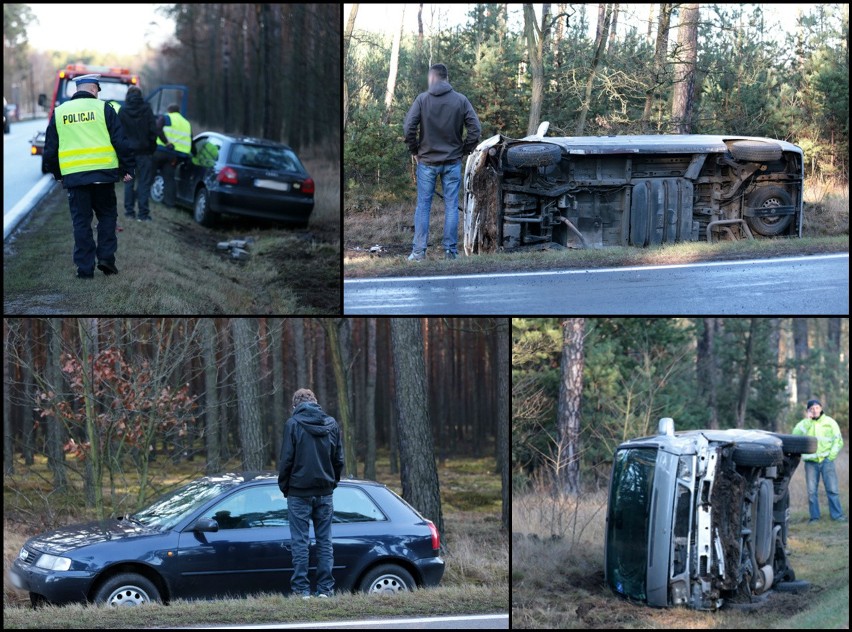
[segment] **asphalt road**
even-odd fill
[[[379,619],[306,623],[253,625],[239,626],[227,626],[208,628],[192,628],[195,629],[228,629],[236,627],[243,629],[359,629],[509,629],[509,614],[494,614],[492,615],[480,615]]]
[[[35,184],[42,178],[41,167],[41,157],[31,156],[30,151],[30,140],[37,131],[45,131],[48,122],[46,118],[27,121],[12,122],[10,134],[4,134],[4,158],[3,165],[4,183],[3,194],[4,214],[14,207]]]
[[[344,282],[344,313],[348,315],[440,314],[445,315],[474,314],[503,315],[552,314],[634,315],[638,314],[689,315],[761,314],[778,315],[844,315],[849,313],[849,254],[845,253],[772,259],[620,268],[447,276],[348,280]]]

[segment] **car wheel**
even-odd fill
[[[151,602],[159,602],[161,598],[158,589],[150,580],[136,573],[122,573],[111,578],[102,584],[95,594],[94,599],[96,603],[112,606],[136,606]]]
[[[771,161],[780,160],[782,156],[782,150],[780,146],[774,143],[764,141],[744,140],[734,141],[729,144],[729,150],[731,154],[735,159],[747,161]]]
[[[416,586],[416,582],[410,573],[403,568],[396,565],[388,564],[376,567],[366,574],[359,584],[359,589],[363,592],[371,594],[396,594],[413,590]]]
[[[757,467],[765,467],[777,465],[782,462],[783,458],[782,450],[778,447],[759,444],[742,444],[735,446],[732,457],[735,464],[739,465]]]
[[[818,446],[818,441],[815,437],[804,435],[792,435],[786,434],[772,433],[782,440],[782,447],[784,452],[790,454],[805,454],[816,453]]]
[[[802,580],[778,582],[772,588],[780,592],[799,593],[807,591],[810,587],[810,582]]]
[[[506,155],[506,159],[509,165],[517,167],[541,167],[550,166],[558,163],[561,158],[561,150],[559,146],[548,143],[532,143],[526,144],[516,145],[508,149]]]
[[[162,175],[158,173],[154,178],[150,190],[150,198],[157,203],[162,203],[164,198],[164,180]]]
[[[203,226],[210,227],[215,223],[216,215],[209,207],[209,195],[207,189],[202,187],[196,194],[194,209],[194,218],[196,222]]]
[[[791,196],[784,188],[776,186],[760,187],[749,196],[747,203],[750,208],[769,208],[783,206],[792,206],[793,202]],[[762,236],[775,236],[783,234],[788,228],[794,219],[794,214],[756,217],[745,217],[750,228]]]
[[[774,544],[772,529],[773,529],[773,512],[774,492],[772,482],[767,479],[763,479],[760,484],[757,499],[756,518],[754,532],[754,549],[756,560],[761,567],[767,564]],[[768,579],[768,584],[772,583],[771,575]],[[771,565],[768,572],[772,572]]]

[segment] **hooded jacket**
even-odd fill
[[[156,120],[149,104],[144,101],[140,92],[133,90],[128,92],[124,106],[120,109],[119,118],[130,145],[135,154],[153,154],[156,149],[156,139],[157,135]]]
[[[838,424],[834,419],[822,413],[817,419],[806,418],[801,420],[791,432],[795,435],[807,435],[817,438],[818,444],[817,452],[812,454],[802,454],[802,461],[821,462],[826,459],[834,461],[843,445],[843,441]]]
[[[469,100],[463,95],[455,91],[447,81],[438,81],[418,96],[405,117],[404,126],[405,141],[411,153],[427,164],[443,163],[459,160],[465,154],[471,153],[478,143],[481,132],[480,122]],[[466,127],[467,135],[463,141],[462,134]]]
[[[339,482],[344,463],[343,448],[338,424],[334,419],[326,414],[318,404],[305,402],[299,405],[294,411],[293,415],[285,424],[279,464],[278,485],[284,495],[301,497],[322,496],[331,494]]]
[[[53,174],[56,180],[62,181],[65,189],[92,184],[111,183],[117,182],[126,174],[133,175],[136,164],[135,157],[121,125],[118,114],[108,105],[104,110],[105,121],[110,137],[111,142],[119,161],[119,167],[115,169],[99,169],[69,174],[63,178],[59,164],[59,139],[55,121],[55,114],[51,116],[46,132],[43,159],[43,166],[46,172]],[[73,95],[72,100],[83,98],[96,99],[94,95],[86,91],[78,91]]]

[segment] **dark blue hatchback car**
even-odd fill
[[[29,592],[33,603],[95,602],[116,605],[135,605],[151,601],[238,596],[262,592],[288,592],[292,566],[287,501],[278,488],[276,473],[245,473],[203,477],[174,491],[134,515],[62,528],[27,540],[9,572],[15,587]],[[437,528],[386,486],[369,481],[342,480],[334,493],[334,514],[332,530],[334,549],[333,573],[337,590],[391,593],[438,584],[444,571]],[[310,568],[315,569],[315,550],[311,543]]]

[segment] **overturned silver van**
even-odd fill
[[[800,147],[781,140],[730,135],[654,135],[587,137],[546,137],[549,124],[544,122],[535,135],[515,140],[498,134],[481,142],[467,160],[464,177],[464,253],[469,254],[536,247],[600,248],[610,246],[650,246],[667,243],[801,235],[803,206],[803,153]]]
[[[698,430],[675,433],[672,419],[660,419],[658,435],[623,442],[615,451],[606,521],[605,572],[607,584],[617,594],[654,607],[683,606],[704,610],[718,610],[726,601],[750,602],[771,589],[794,591],[806,588],[806,582],[797,582],[787,556],[789,505],[788,485],[802,454],[816,451],[815,437],[776,434],[757,430]]]

